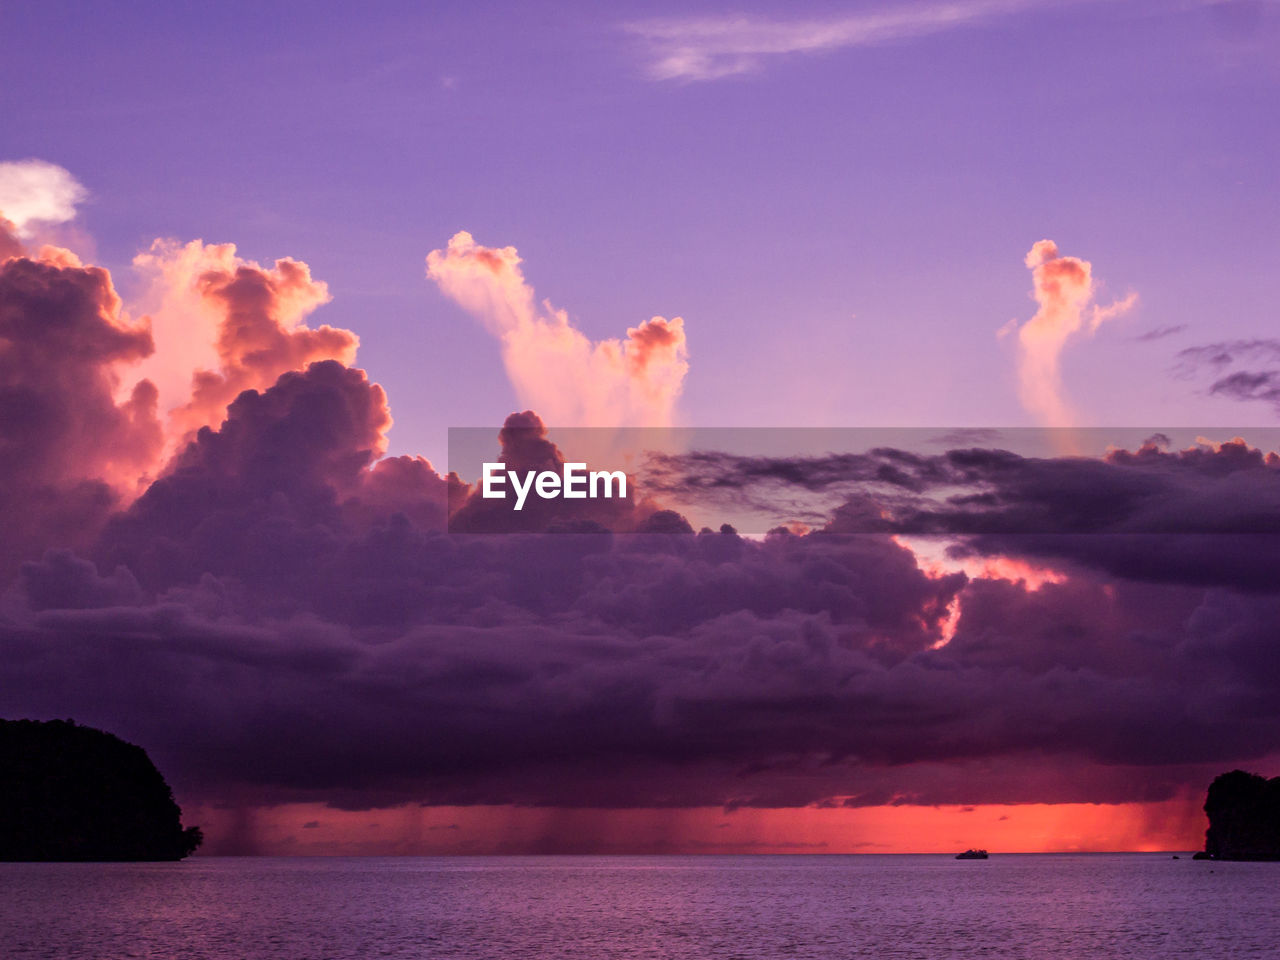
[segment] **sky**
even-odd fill
[[[161,4],[8,6],[0,38],[0,100],[5,158],[39,157],[69,169],[91,192],[79,218],[124,290],[131,258],[158,236],[235,243],[248,259],[301,258],[334,296],[316,319],[360,333],[362,361],[394,399],[393,450],[441,456],[446,427],[499,424],[516,403],[488,336],[422,278],[422,258],[462,229],[491,247],[517,246],[532,285],[597,340],[656,315],[685,317],[694,365],[680,404],[685,422],[706,425],[1009,425],[1025,423],[1000,326],[1029,314],[1023,255],[1042,236],[1092,263],[1111,294],[1139,293],[1140,307],[1068,356],[1083,421],[1096,425],[1266,422],[1268,411],[1215,399],[1169,375],[1177,347],[1259,333],[1267,318],[1276,245],[1276,12],[1272,3],[1134,3],[958,3],[954,26],[889,29],[882,38],[791,53],[745,55],[727,76],[663,75],[660,26],[743,21],[786,42],[789,23],[831,30],[882,10],[879,4],[609,6],[563,4],[367,5],[220,4],[197,15]],[[1155,342],[1134,338],[1178,326],[1186,329]]]
[[[1262,706],[1280,674],[1265,626],[1274,609],[1275,420],[1280,404],[1280,345],[1274,337],[1280,225],[1280,5],[1270,0],[965,0],[873,3],[502,4],[46,4],[0,6],[0,406],[4,413],[0,640],[11,649],[6,715],[75,716],[146,744],[207,830],[213,852],[572,850],[587,835],[599,850],[857,850],[881,836],[893,851],[966,847],[965,818],[983,817],[990,846],[1030,849],[1171,848],[1198,843],[1200,790],[1225,762],[1264,766],[1280,754],[1280,719]],[[556,427],[909,428],[996,447],[999,428],[1052,428],[1054,451],[964,458],[939,449],[834,463],[795,455],[674,462],[668,503],[635,499],[594,516],[612,547],[555,537],[455,539],[489,523],[472,489],[449,482],[449,428],[497,429],[524,409],[538,415],[502,441],[509,461],[558,463]],[[680,534],[675,495],[703,483],[779,509],[779,476],[844,504],[791,538]],[[1138,429],[1118,452],[1080,439],[1097,427]],[[941,499],[967,486],[998,498],[993,514]],[[372,822],[397,825],[390,840],[367,841]]]

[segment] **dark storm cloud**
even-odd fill
[[[977,489],[973,494],[948,496],[943,504],[902,511],[899,520],[904,531],[961,535],[962,543],[954,552],[1072,562],[1109,576],[1149,582],[1221,587],[1266,592],[1280,591],[1280,458],[1252,448],[1242,441],[1167,453],[1154,441],[1133,452],[1116,450],[1104,458],[1025,458],[972,452],[958,455],[964,464],[963,479]]]
[[[1272,636],[1277,604],[1212,594],[1197,601],[1169,588],[1047,585],[1034,593],[997,580],[973,583],[960,629],[949,646],[929,651],[933,631],[901,621],[919,597],[882,598],[879,610],[860,610],[854,598],[876,595],[874,583],[852,592],[838,575],[791,601],[784,592],[807,565],[863,564],[841,546],[803,547],[788,541],[780,558],[771,544],[747,546],[748,557],[716,563],[679,598],[662,598],[665,578],[699,567],[698,556],[656,551],[596,554],[582,589],[553,603],[520,603],[528,584],[509,584],[481,606],[455,605],[451,621],[391,630],[334,623],[308,611],[250,622],[237,613],[236,587],[215,579],[138,604],[127,582],[96,584],[106,608],[43,610],[6,626],[5,685],[34,713],[59,713],[71,702],[82,719],[109,720],[152,745],[186,787],[216,796],[241,788],[257,799],[322,796],[352,807],[398,801],[543,803],[611,806],[713,803],[790,806],[842,795],[852,803],[1146,798],[1150,785],[1133,772],[1102,777],[1110,786],[1100,795],[1079,767],[1179,766],[1264,754],[1280,742]],[[952,768],[996,758],[1054,756],[1076,776],[1032,776],[964,779]],[[890,546],[860,544],[873,558],[893,560]],[[819,610],[824,597],[847,592],[846,604]],[[481,553],[457,579],[487,568]],[[745,596],[754,609],[723,610]],[[558,555],[572,540],[553,538]]]
[[[712,499],[727,490],[736,501],[768,506],[781,489],[845,493],[847,498],[826,527],[833,532],[932,535],[1232,535],[1280,533],[1280,457],[1257,450],[1240,440],[1170,452],[1167,437],[1156,433],[1136,451],[1115,450],[1104,457],[1033,457],[998,449],[971,448],[930,455],[889,448],[820,457],[783,458],[749,457],[717,452],[654,456],[651,474],[654,489],[687,497]]]
[[[837,461],[766,465],[702,459],[694,466],[747,490],[753,482],[834,483],[845,468],[873,491],[813,534],[741,538],[731,530],[671,533],[472,536],[443,533],[450,482],[418,458],[375,459],[387,418],[385,396],[360,372],[330,361],[282,377],[270,390],[240,394],[220,430],[203,429],[153,485],[82,554],[58,550],[25,565],[0,606],[0,682],[6,715],[73,716],[146,744],[183,790],[210,800],[321,799],[354,808],[407,800],[611,806],[717,804],[731,806],[1157,799],[1203,777],[1206,765],[1257,758],[1280,748],[1280,677],[1273,630],[1280,604],[1247,569],[1269,570],[1273,537],[1242,532],[1274,515],[1276,464],[1241,443],[1169,454],[1156,443],[1101,460],[1029,458],[976,448],[930,457],[885,449]],[[1032,589],[1024,582],[928,572],[882,527],[864,533],[880,490],[900,496],[887,515],[904,529],[952,533],[969,551],[1062,559],[1073,575]],[[551,462],[562,456],[535,422],[520,414],[501,440],[513,462]],[[1185,529],[1233,532],[1252,547],[1180,553]],[[1072,551],[1018,532],[1026,524],[1070,533],[1087,546]],[[660,510],[643,522],[687,531],[682,517]]]
[[[784,458],[745,457],[709,452],[655,458],[655,487],[688,498],[716,500],[723,495],[766,512],[775,507],[787,489],[840,495],[845,501],[830,512],[825,530],[845,534],[888,534],[934,536],[960,541],[951,552],[1067,561],[1125,579],[1265,591],[1280,590],[1280,458],[1237,441],[1166,452],[1167,438],[1157,435],[1135,451],[1113,451],[1105,457],[1027,457],[998,449],[957,449],[933,456],[884,448],[826,457]]]
[[[56,250],[32,259],[0,245],[0,477],[9,585],[0,598],[0,711],[9,716],[72,716],[145,744],[183,791],[209,801],[319,799],[354,808],[393,802],[762,806],[1162,799],[1218,762],[1250,760],[1280,749],[1280,674],[1271,627],[1280,615],[1280,464],[1241,442],[1174,452],[1161,440],[1099,459],[1024,456],[997,449],[998,434],[968,431],[934,438],[935,455],[890,448],[804,458],[737,457],[715,451],[653,458],[642,493],[572,511],[556,500],[533,503],[524,533],[492,536],[494,506],[420,457],[382,458],[390,415],[381,387],[334,359],[280,376],[214,384],[209,415],[162,469],[154,387],[120,378],[153,349],[149,329],[124,317],[108,275]],[[696,533],[665,494],[775,507],[792,497],[825,496],[813,533],[741,537],[730,527]],[[256,330],[290,289],[310,303],[322,294],[302,269],[285,265],[272,274],[238,269],[211,293]],[[1060,571],[1040,584],[924,567],[898,534],[942,537],[955,557],[1042,563]],[[496,455],[514,470],[557,469],[566,458],[533,411],[521,412],[493,437]],[[1263,342],[1212,348],[1200,361],[1220,368],[1267,353]]]

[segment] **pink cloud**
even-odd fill
[[[284,372],[304,369],[312,362],[331,358],[347,365],[354,361],[359,340],[353,332],[324,325],[313,329],[305,323],[312,311],[331,300],[326,283],[313,279],[306,263],[286,258],[268,268],[239,257],[233,244],[207,245],[198,240],[182,245],[169,241],[155,241],[150,250],[135,257],[134,265],[151,281],[146,298],[157,346],[156,354],[142,365],[142,372],[158,383],[162,409],[169,411],[169,432],[178,441],[202,427],[221,424],[227,405],[244,389],[266,389]]]
[[[469,232],[455,233],[445,250],[434,250],[427,256],[427,273],[444,294],[480,320],[501,343],[503,361],[520,402],[538,411],[546,423],[557,426],[670,426],[688,367],[683,318],[654,317],[628,330],[625,339],[609,339],[593,342],[570,322],[568,315],[545,301],[538,303],[533,288],[525,281],[516,247],[490,248],[477,244]]]
[[[1061,375],[1060,360],[1067,343],[1081,335],[1092,335],[1104,321],[1127,312],[1138,301],[1135,293],[1104,307],[1094,303],[1098,290],[1089,260],[1060,255],[1055,242],[1045,239],[1036,242],[1026,256],[1025,263],[1033,272],[1033,295],[1038,305],[1037,313],[1018,329],[1019,347],[1018,364],[1021,400],[1025,407],[1048,425],[1061,427],[1073,425],[1075,417],[1065,396]]]
[[[0,263],[0,468],[0,485],[6,492],[0,511],[6,536],[0,562],[17,559],[35,546],[85,543],[109,510],[140,492],[139,484],[153,465],[162,443],[154,385],[143,379],[130,386],[121,372],[152,353],[153,343],[147,323],[130,321],[105,269],[83,265],[71,252],[46,246],[36,258],[13,254]]]

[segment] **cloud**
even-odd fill
[[[953,560],[1022,558],[1036,564],[1085,566],[1099,573],[1138,581],[1266,592],[1280,589],[1280,455],[1255,448],[1239,439],[1172,452],[1158,435],[1134,451],[1114,450],[1104,457],[1026,457],[1004,450],[968,448],[931,456],[889,448],[820,457],[768,458],[706,452],[663,457],[653,488],[657,495],[698,502],[704,510],[728,504],[760,512],[777,523],[775,508],[789,489],[826,495],[827,532],[947,538]]]
[[[485,499],[478,483],[473,487],[454,481],[451,487],[449,530],[456,533],[476,533],[624,531],[633,532],[652,520],[658,508],[650,502],[637,503],[633,484],[629,486],[626,497],[576,500],[531,498],[518,514],[512,511],[506,501]],[[508,470],[521,472],[549,470],[560,474],[566,461],[556,444],[549,439],[546,426],[534,411],[528,410],[508,416],[497,436],[500,453],[498,458]],[[586,458],[587,453],[580,451],[575,455]],[[570,431],[575,436],[582,436],[582,431]]]
[[[1163,339],[1181,333],[1187,329],[1185,324],[1163,326],[1155,328],[1133,338],[1139,342],[1151,342]]]
[[[800,806],[838,795],[851,804],[1150,800],[1203,777],[1204,765],[1263,755],[1280,741],[1280,719],[1273,707],[1280,680],[1268,653],[1276,600],[1078,578],[1032,591],[1001,580],[932,579],[916,569],[909,552],[883,539],[811,536],[751,542],[720,534],[636,543],[567,537],[462,541],[403,530],[398,539],[373,531],[304,556],[284,548],[312,537],[277,532],[279,575],[261,584],[223,572],[139,601],[127,579],[96,576],[92,589],[58,585],[85,573],[56,558],[28,567],[21,589],[31,610],[0,627],[8,656],[0,670],[15,709],[55,716],[71,703],[82,722],[108,722],[148,745],[186,791],[208,800],[322,800],[353,809],[401,802],[583,806]],[[938,609],[963,588],[964,612],[950,645],[933,651]],[[354,597],[370,584],[353,616],[343,619],[332,588]],[[350,583],[370,557],[382,566],[382,576]],[[36,610],[41,598],[78,604]],[[380,617],[389,602],[404,620]]]
[[[593,342],[571,324],[567,314],[544,301],[539,304],[520,267],[521,259],[514,247],[490,248],[478,245],[469,233],[461,232],[452,237],[446,249],[432,251],[427,258],[427,273],[443,293],[481,321],[501,343],[504,364],[520,402],[536,410],[546,422],[555,426],[663,426],[670,425],[688,367],[683,319],[654,317],[627,330],[626,338]]]
[[[324,325],[314,329],[306,325],[307,316],[331,299],[326,284],[312,278],[307,264],[284,257],[268,268],[239,257],[233,244],[178,243],[159,240],[133,261],[148,288],[142,302],[148,313],[157,349],[139,371],[157,384],[172,442],[181,442],[203,426],[218,426],[228,405],[242,390],[269,388],[283,372],[303,370],[312,362],[330,358],[347,364],[354,361],[359,340],[353,332]]]
[[[0,231],[0,318],[0,422],[0,475],[8,495],[0,509],[7,533],[0,548],[0,573],[10,573],[18,560],[38,555],[45,547],[82,547],[91,542],[103,521],[143,492],[161,469],[165,458],[202,426],[220,424],[231,401],[243,390],[271,386],[281,374],[327,356],[353,361],[357,340],[353,334],[326,326],[311,330],[301,322],[308,312],[329,298],[324,284],[312,280],[305,264],[283,259],[269,270],[236,257],[234,246],[157,244],[137,262],[151,281],[155,313],[136,319],[126,310],[106,269],[82,264],[72,252],[49,245],[29,256],[13,232]],[[387,488],[391,464],[379,471],[378,484]],[[167,386],[162,394],[152,376]]]
[[[1254,338],[1225,341],[1187,348],[1179,352],[1178,359],[1184,365],[1183,372],[1192,372],[1196,367],[1205,366],[1221,369],[1236,363],[1247,361],[1280,363],[1280,338]]]
[[[0,215],[0,261],[15,257],[21,256],[26,252],[18,237],[16,225]]]
[[[1057,246],[1050,240],[1040,240],[1034,244],[1024,260],[1033,273],[1033,295],[1039,306],[1035,315],[1018,329],[1019,347],[1018,367],[1021,399],[1025,407],[1047,425],[1061,427],[1074,425],[1074,416],[1064,395],[1060,365],[1061,355],[1068,342],[1082,334],[1091,336],[1104,321],[1129,311],[1137,301],[1136,293],[1103,307],[1093,302],[1097,292],[1090,261],[1059,255]]]
[[[5,535],[0,543],[0,571],[11,572],[13,562],[37,554],[45,547],[87,544],[110,510],[138,494],[138,482],[153,467],[162,442],[154,386],[148,381],[126,382],[123,372],[153,351],[148,324],[131,320],[125,313],[106,270],[81,264],[70,252],[47,246],[38,258],[16,257],[0,262],[0,454],[0,487],[6,492],[0,507]]]
[[[948,529],[980,556],[1058,556],[1068,573],[1034,583],[976,563],[974,576],[931,569],[888,533],[775,534],[758,541],[722,533],[463,536],[441,533],[438,514],[414,520],[412,508],[438,501],[446,482],[421,461],[392,460],[395,481],[370,497],[386,416],[385,396],[360,372],[327,360],[237,398],[219,429],[202,429],[164,477],[110,524],[86,556],[55,552],[25,566],[0,619],[0,677],[16,710],[36,715],[74,714],[146,743],[185,790],[207,802],[323,801],[354,809],[397,803],[772,807],[839,801],[841,805],[1155,800],[1202,780],[1210,767],[1280,749],[1280,674],[1269,651],[1280,599],[1272,534],[1252,534],[1248,551],[1233,543],[1237,576],[1212,578],[1226,556],[1178,539],[1188,522],[1227,532],[1268,510],[1277,461],[1239,443],[1167,454],[1155,445],[1089,462],[966,449],[914,460],[900,450],[874,453],[914,479],[899,486],[952,492],[927,529]],[[565,456],[537,431],[507,438],[508,456],[546,463]],[[1195,563],[1150,568],[1151,559],[1178,555]],[[1242,563],[1260,570],[1253,584],[1238,574]],[[1055,543],[1035,530],[1076,533]],[[955,492],[985,489],[976,502]]]
[[[1209,390],[1212,394],[1225,396],[1238,400],[1261,400],[1280,408],[1280,371],[1238,371],[1216,381]]]
[[[36,159],[0,163],[0,215],[15,225],[17,236],[29,238],[40,224],[55,224],[67,222],[76,216],[76,205],[88,197],[88,191],[65,169],[57,165]]]
[[[0,263],[0,405],[7,580],[0,594],[0,683],[10,715],[75,717],[146,745],[183,795],[207,804],[317,802],[359,810],[396,803],[755,808],[997,802],[1127,802],[1166,798],[1221,766],[1280,752],[1280,670],[1274,652],[1280,569],[1279,459],[1240,440],[1176,451],[1158,441],[1098,458],[1027,457],[989,447],[990,433],[944,438],[970,445],[926,455],[890,448],[808,460],[737,459],[707,451],[667,463],[673,485],[688,471],[744,500],[789,488],[838,493],[837,506],[812,532],[741,537],[728,527],[694,533],[680,514],[622,504],[593,518],[592,533],[475,535],[445,532],[447,510],[467,488],[420,457],[386,457],[388,397],[364,372],[332,358],[300,364],[315,344],[282,318],[307,316],[325,292],[294,260],[264,268],[197,244],[179,288],[211,308],[205,333],[234,347],[217,356],[218,390],[236,376],[247,384],[131,496],[112,481],[145,472],[161,440],[155,388],[122,377],[150,355],[152,332],[124,312],[105,272],[56,249]],[[441,277],[500,332],[532,322],[516,253],[461,243]],[[571,456],[532,409],[512,416],[494,446],[511,464],[555,464]],[[898,534],[943,537],[953,563],[931,563]],[[270,361],[257,365],[248,343],[265,342]]]
[[[964,0],[946,3],[902,4],[877,11],[823,18],[780,20],[741,15],[663,18],[626,23],[625,30],[640,39],[647,51],[649,76],[656,80],[708,81],[761,70],[770,60],[793,55],[809,55],[888,42],[956,29],[988,18],[1015,13],[1032,5],[1025,0]]]
[[[357,495],[368,482],[394,510],[397,498],[387,495],[390,478],[380,472],[376,481],[370,468],[385,450],[385,432],[391,424],[384,393],[361,372],[331,360],[312,364],[305,372],[287,372],[267,391],[245,390],[227,409],[219,430],[201,429],[129,510],[115,518],[107,530],[97,555],[113,567],[124,563],[153,587],[198,579],[203,574],[233,573],[259,585],[275,582],[289,567],[281,551],[299,550],[295,560],[310,552],[314,560],[329,530],[342,530],[344,503]],[[423,497],[433,494],[439,499],[438,523],[443,521],[443,482],[434,476],[423,484]],[[405,462],[391,460],[390,469],[403,471]],[[402,479],[402,485],[412,487],[412,476]]]
[[[1218,374],[1209,388],[1209,393],[1240,401],[1261,401],[1271,404],[1280,411],[1280,369],[1238,369],[1226,372],[1230,367],[1246,362],[1280,366],[1280,340],[1272,338],[1255,338],[1220,342],[1185,349],[1179,352],[1176,372],[1185,377],[1193,376],[1202,368],[1208,368]]]

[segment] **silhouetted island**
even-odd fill
[[[0,720],[0,861],[177,861],[193,852],[203,839],[198,827],[182,828],[181,811],[164,779],[142,748],[128,743],[111,734],[69,721]]]
[[[1197,859],[1238,860],[1280,860],[1280,777],[1268,779],[1240,770],[1219,775],[1209,787],[1204,809],[1210,819],[1204,852],[1195,854]]]

